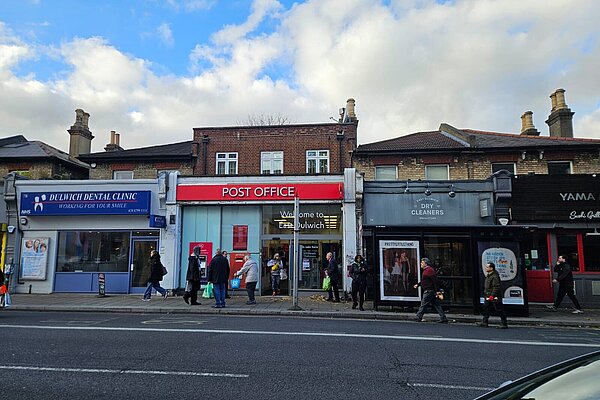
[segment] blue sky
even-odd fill
[[[76,107],[90,112],[90,127],[95,136],[93,151],[102,151],[112,129],[120,133],[123,147],[129,148],[191,139],[192,127],[241,125],[252,115],[285,115],[294,123],[329,122],[350,96],[356,99],[360,144],[438,128],[443,121],[459,128],[519,133],[522,112],[533,110],[535,127],[547,136],[546,119],[551,108],[548,96],[558,88],[565,88],[567,103],[575,113],[575,136],[600,138],[600,82],[597,71],[600,60],[600,29],[595,19],[600,13],[600,3],[594,0],[579,0],[576,7],[569,0],[529,0],[523,3],[512,0],[319,0],[293,1],[261,0],[147,0],[131,1],[3,0],[0,6],[0,137],[23,133],[29,140],[42,140],[65,151],[68,145],[67,129],[74,122]]]

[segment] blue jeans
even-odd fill
[[[160,286],[160,282],[156,281],[156,282],[149,281],[146,290],[144,294],[144,298],[149,299],[151,298],[151,294],[153,288],[162,295],[163,295],[163,297],[166,292],[166,290]]]
[[[271,276],[272,290],[274,292],[279,292],[280,288],[280,275],[273,275]]]
[[[214,283],[213,281],[213,288],[215,300],[215,305],[218,306],[224,307],[225,305],[225,296],[227,283]]]
[[[430,305],[438,312],[441,321],[448,320],[440,304],[439,303],[438,299],[434,290],[424,290],[423,296],[420,307],[418,310],[416,315],[419,320],[421,320],[428,306]]]

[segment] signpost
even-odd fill
[[[293,294],[292,297],[293,301],[290,310],[297,311],[301,311],[302,309],[298,304],[298,291],[299,275],[301,272],[301,263],[299,259],[299,232],[300,228],[299,219],[299,198],[295,196],[294,203],[294,221],[293,240],[294,244],[293,248],[294,256],[294,260],[293,267],[291,266],[289,267],[294,269],[291,275],[292,279],[292,290]]]
[[[105,279],[105,273],[99,273],[98,276],[98,287],[99,293],[98,297],[104,297],[106,296]]]

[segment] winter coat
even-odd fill
[[[564,286],[574,286],[573,274],[571,266],[566,262],[561,263],[557,263],[553,271],[557,274],[556,279],[559,283],[559,285]]]
[[[335,281],[339,280],[339,270],[336,262],[333,256],[329,261],[326,270],[327,274],[329,277],[331,281]]]
[[[356,261],[351,265],[350,270],[350,275],[354,282],[361,283],[367,283],[367,276],[368,272],[366,264],[364,260],[359,261],[361,262]]]
[[[424,291],[431,290],[439,291],[439,285],[436,272],[435,272],[434,268],[428,265],[428,266],[424,268],[422,275],[421,282],[418,283],[419,287],[420,285]]]
[[[148,282],[159,282],[163,280],[162,268],[163,266],[160,259],[160,255],[157,253],[153,256],[151,256],[150,261],[150,267],[151,271],[150,276]]]
[[[188,259],[188,268],[186,276],[187,281],[195,282],[199,282],[201,277],[200,272],[200,268],[199,257],[192,253]]]
[[[209,265],[208,277],[208,281],[219,284],[224,284],[228,283],[230,271],[229,261],[223,256],[220,254],[216,254],[212,259]]]
[[[272,276],[279,276],[284,266],[283,260],[281,258],[278,260],[272,259],[267,262],[267,265]],[[271,268],[277,264],[277,268],[275,269]]]
[[[485,279],[484,286],[484,294],[485,298],[492,296],[499,299],[502,297],[501,286],[501,280],[498,272],[495,269],[488,273]]]
[[[244,263],[242,268],[237,272],[238,277],[246,273],[245,283],[253,282],[258,282],[258,266],[256,261],[250,258]]]

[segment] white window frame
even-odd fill
[[[215,175],[238,175],[238,152],[218,152],[215,156]],[[219,164],[223,164],[224,168],[224,173],[219,173]],[[234,171],[230,172],[232,165],[234,166]]]
[[[134,171],[132,170],[114,170],[113,173],[113,179],[115,180],[119,180],[134,179]],[[126,176],[124,175],[129,174]]]
[[[573,165],[572,161],[562,160],[558,160],[554,161],[548,161],[547,164],[551,164],[568,163],[569,165],[569,170],[568,174],[573,174]],[[549,175],[549,169],[547,169]]]
[[[425,165],[425,179],[428,180],[449,180],[449,165],[447,164],[431,164],[429,165]],[[428,174],[428,169],[432,167],[437,167],[435,168],[444,167],[446,170],[446,178],[440,179],[434,179],[429,177]]]
[[[329,173],[330,169],[330,154],[329,150],[306,150],[306,174],[316,174]],[[310,161],[315,161],[315,171],[310,173],[310,166],[309,168]],[[326,161],[327,165],[326,171],[322,171],[320,167],[321,165],[321,161]]]
[[[491,170],[492,174],[495,173],[494,169],[494,165],[512,165],[512,170],[509,170],[507,171],[514,175],[516,174],[516,165],[513,161],[513,163],[509,162],[492,162],[491,165]]]
[[[375,180],[391,180],[388,178],[380,178],[378,172],[379,171],[394,169],[394,175],[393,180],[397,180],[398,178],[398,167],[393,165],[383,165],[379,166],[375,166]]]
[[[284,151],[261,151],[261,162],[260,166],[261,170],[261,174],[270,175],[276,175],[283,174],[284,160]],[[279,162],[281,163],[281,168],[279,172],[276,172],[275,164]],[[264,169],[263,165],[267,164],[268,168]]]

